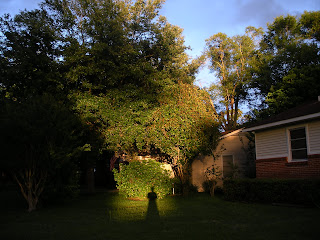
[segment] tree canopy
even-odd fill
[[[0,19],[0,83],[1,105],[9,107],[1,112],[1,122],[6,134],[1,136],[1,142],[5,142],[5,136],[11,136],[3,164],[12,163],[10,170],[13,174],[28,202],[30,211],[34,209],[44,188],[48,188],[49,178],[59,178],[53,171],[58,172],[68,164],[70,172],[62,175],[76,178],[79,161],[85,161],[88,168],[92,169],[99,154],[103,150],[133,154],[155,148],[168,156],[168,160],[181,165],[190,161],[198,153],[208,151],[218,137],[216,119],[208,104],[210,100],[206,92],[193,86],[195,75],[200,64],[198,60],[192,60],[186,53],[182,29],[169,23],[158,13],[165,0],[103,0],[47,0],[42,3],[40,8],[32,11],[24,11],[12,18],[7,14]],[[9,155],[16,149],[17,155]],[[67,185],[66,179],[61,182]],[[52,137],[45,134],[52,133]]]
[[[35,208],[41,194],[52,179],[59,179],[62,187],[76,182],[79,162],[84,161],[92,171],[96,160],[103,150],[125,152],[131,155],[156,149],[165,155],[176,167],[176,172],[183,182],[192,159],[199,153],[207,153],[214,148],[219,136],[219,123],[225,131],[237,128],[241,113],[240,104],[249,100],[253,91],[263,99],[263,105],[255,113],[256,118],[276,113],[318,95],[320,89],[319,80],[319,12],[306,12],[299,17],[289,16],[276,18],[263,35],[262,30],[248,27],[244,35],[230,37],[222,33],[215,34],[207,40],[205,55],[210,60],[210,67],[216,74],[219,81],[208,90],[217,96],[215,107],[208,92],[193,85],[196,73],[204,57],[192,60],[187,54],[181,27],[170,24],[159,12],[165,0],[45,0],[39,9],[21,12],[13,18],[7,14],[0,18],[0,119],[2,132],[0,142],[5,157],[1,159],[1,168],[6,169],[12,173],[29,205],[30,211]]]
[[[265,33],[260,29],[249,27],[244,35],[230,37],[223,33],[218,33],[207,39],[206,44],[205,54],[209,60],[210,68],[216,75],[218,79],[208,90],[214,99],[215,105],[219,114],[223,130],[235,129],[240,123],[239,119],[241,112],[239,104],[249,105],[251,109],[249,119],[260,119],[273,115],[307,101],[316,99],[320,92],[319,75],[319,62],[320,58],[319,37],[320,11],[316,12],[305,12],[299,17],[289,15],[276,17],[274,22],[269,24]]]
[[[83,91],[90,91],[94,94],[98,94],[110,88],[117,88],[129,84],[150,89],[158,88],[165,84],[179,82],[177,81],[192,83],[196,69],[193,64],[189,64],[189,58],[185,52],[184,40],[181,34],[183,30],[167,22],[165,18],[159,15],[159,11],[165,0],[155,0],[151,1],[139,0],[135,1],[121,0],[112,1],[86,0],[67,1],[63,0],[48,0],[43,6],[44,10],[52,14],[56,27],[59,31],[63,48],[62,57],[66,70],[66,79],[71,88]]]
[[[66,192],[67,189],[77,188],[77,166],[79,159],[83,151],[88,151],[91,146],[88,138],[83,138],[93,134],[71,110],[62,102],[49,95],[46,94],[41,96],[36,96],[21,103],[12,101],[2,102],[2,108],[0,114],[0,124],[1,136],[0,141],[2,157],[0,163],[0,169],[12,174],[14,178],[20,186],[22,194],[27,201],[30,212],[36,208],[40,196],[44,190],[45,186],[49,186],[56,192],[62,191]]]
[[[233,37],[229,37],[223,33],[219,33],[212,36],[206,40],[206,48],[205,55],[209,58],[211,71],[212,69],[218,78],[218,82],[211,85],[210,90],[216,98],[216,101],[219,101],[220,108],[220,119],[224,130],[234,130],[237,126],[238,121],[240,114],[239,104],[245,101],[248,94],[248,87],[251,80],[250,69],[250,65],[253,55],[257,48],[257,43],[256,38],[262,34],[262,29],[257,29],[253,27],[248,27],[245,34],[241,36],[239,35]]]
[[[300,18],[288,15],[278,17],[269,25],[266,33],[265,33],[261,42],[259,51],[255,57],[255,61],[253,65],[253,79],[251,87],[257,89],[257,92],[264,100],[261,113],[261,117],[275,114],[309,100],[316,99],[320,91],[319,76],[320,64],[319,32],[320,16],[320,12],[305,12]]]

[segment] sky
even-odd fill
[[[219,32],[225,33],[229,36],[239,35],[244,34],[246,26],[262,27],[266,29],[268,23],[272,23],[275,17],[282,15],[299,15],[306,11],[320,11],[320,0],[167,0],[160,12],[160,14],[166,17],[169,23],[176,25],[184,29],[183,33],[186,45],[191,47],[192,50],[187,53],[192,57],[200,56],[205,46],[205,40],[211,36]],[[14,15],[23,9],[31,10],[37,7],[41,0],[0,0],[0,15],[7,13]],[[203,87],[207,87],[216,80],[213,72],[212,74],[207,67],[203,67],[197,76],[196,84]]]

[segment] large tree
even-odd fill
[[[165,153],[170,156],[173,164],[176,175],[180,180],[183,186],[187,186],[190,179],[191,167],[192,160],[201,153],[210,155],[217,145],[219,135],[218,128],[218,117],[211,105],[211,100],[209,95],[205,90],[201,90],[196,87],[189,84],[178,84],[180,85],[170,86],[160,97],[160,105],[152,112],[149,126],[147,128],[148,141]]]
[[[319,95],[320,87],[319,81],[320,69],[319,27],[320,23],[320,12],[305,12],[300,18],[288,15],[278,17],[270,24],[261,42],[259,51],[255,57],[255,61],[253,65],[253,80],[251,86],[257,90],[263,101],[262,109],[266,108],[257,115],[263,117],[275,114],[309,100],[314,99]]]
[[[155,0],[151,1],[141,0],[136,1],[120,0],[107,1],[91,0],[77,0],[73,1],[57,0],[47,0],[43,8],[52,14],[56,23],[56,28],[60,30],[61,40],[64,44],[63,61],[66,68],[66,80],[72,89],[76,88],[82,92],[89,91],[95,95],[111,88],[117,88],[127,84],[131,84],[148,89],[157,89],[163,85],[179,81],[192,83],[196,69],[195,64],[189,64],[189,58],[185,52],[186,48],[181,29],[168,23],[165,18],[159,16],[159,10],[165,0]]]
[[[114,151],[124,151],[129,155],[144,152],[150,153],[151,149],[156,149],[161,153],[166,155],[168,161],[170,161],[175,168],[177,175],[183,184],[187,183],[192,159],[200,153],[206,153],[211,154],[211,150],[215,148],[219,134],[218,131],[218,121],[217,116],[211,105],[211,99],[207,92],[187,83],[166,86],[162,92],[155,97],[153,93],[144,93],[139,89],[127,86],[125,89],[120,89],[109,91],[104,95],[94,96],[87,94],[78,102],[77,109],[85,119],[94,125],[99,127],[101,134],[105,136],[106,144],[108,149]]]
[[[136,148],[141,149],[147,142],[145,129],[149,123],[150,113],[161,104],[160,98],[164,91],[172,91],[170,87],[185,83],[191,86],[195,78],[194,76],[199,66],[198,61],[191,61],[185,51],[184,39],[182,35],[182,29],[167,22],[165,18],[159,15],[159,10],[164,2],[163,0],[113,1],[83,0],[70,1],[56,0],[48,2],[43,6],[48,12],[52,12],[61,30],[62,41],[64,41],[63,62],[66,69],[66,85],[72,89],[70,95],[75,101],[75,110],[94,128],[98,130],[104,129],[105,142],[108,149],[113,151],[120,150],[130,152]]]
[[[15,99],[20,101],[34,95],[40,95],[47,91],[54,94],[63,90],[63,88],[58,70],[59,66],[57,59],[60,54],[60,49],[57,43],[57,33],[52,26],[52,20],[46,11],[35,10],[34,11],[22,12],[13,18],[8,15],[3,16],[0,20],[0,81],[1,93],[8,98]]]
[[[194,76],[199,66],[199,60],[191,61],[185,51],[184,39],[182,35],[182,29],[167,22],[164,17],[159,16],[159,10],[164,2],[163,0],[104,0],[46,0],[39,10],[21,13],[11,20],[7,18],[2,21],[3,36],[1,48],[1,60],[3,75],[0,82],[0,89],[3,97],[11,99],[24,106],[29,105],[29,101],[35,94],[41,96],[47,93],[53,95],[81,120],[81,127],[85,132],[82,136],[89,152],[83,158],[88,169],[88,175],[92,180],[95,154],[102,148],[99,136],[103,137],[103,148],[112,151],[124,151],[130,154],[134,154],[142,149],[146,151],[151,148],[158,148],[172,159],[180,159],[177,155],[189,161],[191,157],[207,148],[216,136],[207,129],[216,129],[214,116],[207,107],[208,96],[204,96],[202,91],[195,90],[193,86]],[[203,132],[208,132],[211,137],[208,141],[201,140],[201,136],[206,136]],[[44,124],[38,125],[40,130],[46,129]],[[33,109],[26,107],[29,113],[33,115]],[[165,128],[169,123],[173,125],[169,128]],[[188,104],[183,104],[184,98]],[[175,101],[180,103],[175,107]],[[193,95],[195,102],[191,101]],[[169,148],[171,142],[174,146]],[[34,59],[33,63],[29,58]]]
[[[41,96],[34,96],[23,103],[15,101],[8,100],[2,103],[2,108],[0,114],[0,128],[1,132],[0,143],[2,156],[0,163],[0,168],[12,174],[13,178],[19,186],[22,194],[28,204],[28,211],[35,210],[43,192],[48,192],[48,187],[56,192],[67,190],[76,189],[78,184],[77,173],[78,158],[82,151],[87,151],[91,147],[87,139],[81,137],[87,133],[84,130],[82,121],[71,111],[65,105],[65,103],[46,94]]]
[[[213,84],[209,89],[220,103],[220,119],[224,130],[231,130],[236,128],[240,114],[239,104],[246,99],[248,92],[248,85],[251,80],[250,67],[250,62],[257,47],[257,39],[263,30],[252,27],[247,27],[245,35],[238,35],[233,37],[229,37],[223,33],[219,33],[212,36],[206,40],[206,48],[205,55],[209,58],[211,70],[215,73],[218,79],[218,82]]]
[[[28,128],[33,128],[44,135],[47,130],[45,123],[29,126],[27,125],[28,119],[34,117],[35,105],[32,99],[38,99],[40,110],[42,105],[40,100],[44,95],[53,96],[52,104],[58,101],[62,106],[63,111],[69,111],[70,116],[75,113],[70,111],[72,104],[68,95],[71,92],[63,77],[65,72],[65,68],[63,64],[62,47],[64,44],[59,36],[59,31],[55,28],[54,19],[48,12],[42,9],[30,11],[24,11],[12,18],[6,14],[0,21],[1,33],[0,44],[0,69],[1,73],[0,80],[1,108],[7,105],[11,106],[10,111],[3,109],[1,117],[4,119],[11,119],[11,124],[16,124],[17,127],[21,128],[21,132],[25,132],[27,138],[30,133]],[[7,148],[13,151],[21,153],[21,161],[26,161],[31,162],[35,160],[27,160],[23,159],[33,157],[37,160],[46,162],[46,158],[40,156],[47,155],[50,147],[51,141],[44,141],[38,140],[42,143],[41,147],[44,152],[38,151],[38,146],[32,146],[32,141],[30,147],[26,147],[22,144],[18,144],[13,148]],[[79,138],[82,138],[83,144],[87,143],[91,145],[91,153],[99,151],[100,141],[95,135],[95,128],[89,131],[88,127],[80,121],[79,125],[73,127],[82,129],[83,133]],[[6,132],[6,134],[17,138],[22,137],[18,133],[14,131],[14,126],[6,128],[10,121],[2,123],[6,130],[11,129],[12,133]],[[32,174],[36,179],[41,172],[52,171],[44,167],[51,167],[44,164],[42,169],[35,167]],[[12,155],[12,162],[18,165],[10,170],[15,176],[22,176],[11,170],[15,169],[21,173],[18,161],[14,161],[15,156]],[[35,207],[42,189],[37,187],[40,191],[34,195],[27,195],[34,197],[31,209]],[[12,114],[19,109],[24,115],[15,120]],[[39,135],[35,132],[32,139],[44,137]],[[56,126],[65,120],[58,117]],[[0,140],[6,143],[5,134],[3,134]],[[44,183],[46,178],[47,173],[40,177]],[[24,119],[26,124],[17,121]],[[45,119],[49,124],[52,119]],[[51,107],[48,111],[54,112]],[[10,161],[9,157],[3,160]],[[26,155],[32,153],[32,157]],[[24,148],[30,148],[26,151]],[[90,158],[96,158],[95,155]],[[72,173],[75,173],[75,167]],[[53,138],[58,136],[52,135]],[[26,183],[20,182],[22,185]],[[36,186],[40,186],[37,182]]]

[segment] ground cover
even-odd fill
[[[171,196],[153,201],[137,201],[125,199],[116,192],[102,192],[93,196],[81,195],[78,199],[44,207],[31,213],[27,213],[25,203],[16,192],[0,191],[0,239],[30,239],[34,240],[41,239],[112,239],[203,239],[291,239],[317,239],[320,233],[318,225],[320,213],[320,209],[276,206],[257,204],[250,204],[225,201],[219,197],[213,198],[206,194],[197,194],[187,197]]]

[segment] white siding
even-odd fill
[[[256,158],[259,159],[271,158],[282,157],[287,157],[288,155],[287,138],[286,133],[286,129],[284,128],[279,128],[281,129],[276,129],[264,131],[262,132],[258,132],[255,134],[256,148]]]
[[[246,168],[248,164],[248,160],[244,148],[247,148],[249,140],[248,139],[244,133],[241,133],[236,135],[230,136],[221,140],[218,145],[214,153],[216,156],[218,161],[216,161],[217,166],[219,166],[220,170],[223,171],[223,164],[222,157],[225,155],[233,155],[233,163],[237,165],[238,166],[240,171],[240,175],[243,175],[246,170]]]
[[[315,121],[317,122],[312,122],[308,124],[309,146],[309,154],[320,154],[320,121]]]
[[[233,155],[233,163],[239,167],[239,177],[243,177],[247,169],[247,157],[245,152],[243,148],[248,148],[248,140],[245,133],[238,133],[234,135],[232,135],[222,139],[219,143],[214,153],[216,160],[211,156],[200,156],[195,159],[192,164],[192,184],[198,187],[198,191],[202,192],[204,190],[202,185],[204,181],[206,181],[205,171],[213,165],[215,165],[222,174],[223,170],[223,159],[222,161],[224,155]],[[218,181],[218,185],[222,185],[222,181]],[[239,140],[241,136],[242,141]]]

